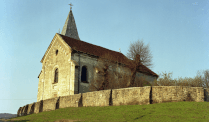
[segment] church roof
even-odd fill
[[[77,29],[74,17],[71,9],[68,15],[65,23],[62,30],[61,34],[72,38],[80,40]]]
[[[97,56],[102,56],[106,54],[110,54],[111,56],[115,57],[114,61],[117,61],[123,64],[129,65],[125,62],[130,59],[128,59],[128,58],[121,53],[119,52],[114,51],[104,48],[100,46],[94,45],[80,40],[71,38],[63,35],[59,34],[66,43],[74,50],[78,51],[92,55]],[[138,72],[141,72],[145,74],[152,75],[158,77],[159,77],[158,75],[142,64],[141,65],[139,68]]]

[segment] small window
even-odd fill
[[[82,68],[81,77],[81,81],[84,83],[88,83],[87,78],[87,70],[86,66],[83,66]]]
[[[58,69],[56,69],[55,72],[54,82],[57,83],[58,83]]]
[[[56,56],[58,54],[58,50],[56,50]]]

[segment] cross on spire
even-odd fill
[[[71,5],[72,6],[73,6],[71,2],[69,5],[70,5],[70,11],[68,15],[62,30],[61,33],[61,34],[75,39],[80,40],[77,29],[75,21],[73,15],[71,8],[72,9]]]
[[[70,4],[70,10],[72,10],[72,6],[73,6],[70,2],[69,6]]]

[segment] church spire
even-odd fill
[[[62,30],[61,34],[72,38],[80,40],[80,39],[78,35],[77,29],[74,18],[73,14],[71,8],[72,10],[72,4],[68,4],[70,5],[70,11],[68,15],[65,23]]]

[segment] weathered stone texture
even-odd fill
[[[24,111],[26,106],[23,106],[20,113],[20,116],[23,116],[24,115]]]
[[[202,87],[188,87],[184,86],[186,87],[178,86],[153,86],[152,89],[152,97],[153,103],[171,102],[174,101],[187,101],[188,97],[191,97],[191,100],[194,101],[199,102],[203,102],[204,100],[204,92]]]
[[[125,105],[131,105],[136,104],[140,105],[147,104],[145,105],[156,103],[185,101],[190,101],[201,102],[208,101],[209,103],[209,88],[198,87],[174,86],[146,86],[144,87],[137,87],[125,88],[108,90],[104,90],[84,93],[79,93],[79,94],[57,97],[49,99],[48,99],[34,103],[25,105],[25,106],[19,108],[17,113],[20,117],[21,116],[29,114],[35,113],[39,113],[45,111],[49,111],[61,108],[72,107],[77,107],[98,106],[109,106],[114,105],[112,106]]]
[[[27,115],[28,105],[27,103],[26,107],[25,105],[22,112],[22,115]]]
[[[32,103],[28,105],[27,115],[28,114],[30,114],[34,113],[34,109],[35,103]]]
[[[54,98],[51,98],[43,101],[43,111],[49,111],[57,109],[56,108],[57,99],[58,101],[59,97],[58,97]]]
[[[69,82],[74,82],[74,77],[71,77],[70,73],[73,72],[71,66],[73,66],[74,63],[71,60],[71,51],[69,47],[65,44],[63,42],[58,35],[55,35],[55,37],[51,43],[51,45],[49,49],[47,51],[45,55],[46,55],[44,60],[42,68],[42,72],[39,77],[39,81],[38,92],[37,101],[53,98],[53,97],[64,96],[72,94],[74,94],[74,86],[71,85],[74,84]],[[54,83],[54,79],[55,71],[58,67],[58,83]],[[58,50],[58,54],[56,56],[56,50]],[[43,97],[42,99],[42,95],[43,93]]]
[[[80,98],[81,98],[81,93],[79,94],[72,95],[66,96],[64,96],[60,97],[60,105],[59,103],[60,107],[59,105],[60,108],[73,107],[78,107]]]
[[[84,65],[87,69],[87,79],[88,83],[83,83],[82,80],[79,84],[80,84],[79,90],[79,94],[80,93],[90,92],[89,87],[89,82],[90,84],[93,79],[95,70],[94,68],[97,62],[97,59],[93,57],[86,54],[81,53],[80,56],[80,76],[81,78],[82,68]],[[75,82],[74,87],[75,85],[74,89],[75,87],[75,93],[78,93],[78,70],[79,67],[75,69],[75,79],[74,84]],[[79,54],[77,53],[73,53],[72,56],[72,60],[76,61],[79,65]]]
[[[90,92],[89,87],[89,85],[92,81],[94,77],[98,75],[95,71],[95,67],[97,66],[97,59],[98,57],[83,53],[80,53],[80,67],[78,67],[79,65],[79,56],[78,52],[72,52],[71,48],[67,43],[63,41],[61,36],[57,34],[56,34],[46,52],[42,61],[42,70],[39,76],[38,93],[37,98],[37,102],[39,101],[61,96],[66,96],[81,93]],[[130,73],[130,69],[121,65],[112,64],[112,68],[109,70],[114,70],[118,72],[131,74]],[[86,75],[87,83],[80,81],[78,84],[78,68],[80,68],[80,72],[79,73],[81,78],[82,71],[82,67],[85,66],[87,69]],[[58,83],[54,83],[55,71],[58,67]],[[150,81],[151,82],[156,78],[154,77],[143,74],[143,76],[146,76],[146,80]],[[138,73],[137,77],[142,75],[142,73]],[[58,54],[56,54],[57,49],[58,50]]]
[[[18,109],[17,115],[18,116],[16,117],[21,116],[21,111],[23,107],[21,107]]]
[[[43,87],[44,83],[41,81],[44,80],[43,74],[43,70],[39,76],[39,79],[38,88],[37,101],[43,100],[42,99],[43,95],[42,97],[43,93]]]
[[[144,104],[150,104],[149,99],[150,101],[150,93],[151,87],[149,86],[145,86],[147,87],[135,87],[119,89],[113,89],[112,92],[112,101],[114,106],[123,105],[128,105],[130,103],[141,105]]]
[[[191,89],[190,94],[194,96],[193,97],[194,101],[199,102],[204,102],[204,88],[202,87],[191,87]]]
[[[209,88],[204,88],[204,101],[205,101],[209,102]]]
[[[89,106],[109,106],[109,104],[110,94],[111,90],[100,90],[102,91],[97,91],[84,93],[82,94],[82,98],[83,106],[86,106],[84,107]]]
[[[36,113],[36,114],[40,112],[41,110],[40,109],[44,110],[43,109],[43,105],[42,107],[43,103],[42,105],[40,104],[44,102],[40,101],[35,103],[34,113]]]

